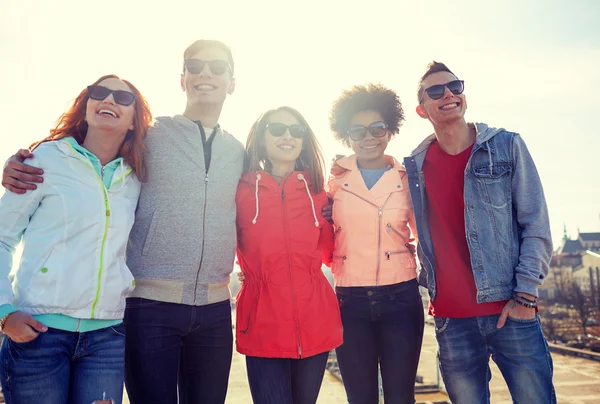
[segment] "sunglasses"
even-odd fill
[[[95,100],[102,101],[106,99],[111,93],[115,102],[120,105],[127,106],[131,105],[135,101],[136,97],[134,93],[128,91],[120,90],[112,90],[106,87],[98,85],[91,85],[87,87],[87,89],[89,98]]]
[[[221,60],[214,60],[206,61],[199,59],[189,59],[185,61],[184,65],[188,72],[192,74],[199,74],[203,71],[206,64],[208,64],[210,71],[214,74],[219,76],[223,74],[227,71],[232,72],[231,67],[227,61]]]
[[[387,134],[387,125],[382,121],[378,121],[371,124],[367,127],[360,125],[352,125],[348,131],[348,134],[352,140],[357,141],[361,141],[366,137],[367,131],[375,138],[381,138]]]
[[[276,122],[266,124],[266,129],[269,130],[270,134],[275,137],[280,137],[284,135],[288,129],[290,134],[293,138],[300,139],[305,137],[307,131],[306,127],[300,124],[287,125]]]
[[[464,80],[455,80],[444,84],[435,85],[428,87],[425,91],[432,100],[436,100],[440,99],[444,95],[446,86],[453,94],[457,95],[462,94],[464,90]],[[421,96],[421,103],[423,99]]]

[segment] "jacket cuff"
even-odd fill
[[[513,291],[516,293],[525,293],[537,297],[535,298],[539,298],[538,284],[521,279],[520,280],[518,274],[517,276],[517,284]]]

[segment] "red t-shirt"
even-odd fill
[[[434,302],[430,300],[429,314],[438,317],[463,318],[499,314],[507,301],[492,302],[478,304],[476,300],[477,291],[471,266],[470,255],[466,239],[464,209],[464,174],[473,146],[454,156],[443,151],[436,140],[427,152],[423,166],[426,187],[429,224],[435,257],[437,294]]]

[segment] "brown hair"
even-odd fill
[[[250,130],[246,144],[246,154],[245,169],[250,172],[261,171],[270,171],[271,165],[267,157],[266,147],[264,141],[265,132],[271,116],[275,113],[281,111],[285,111],[293,115],[300,123],[306,127],[306,135],[303,140],[303,148],[296,162],[295,170],[300,171],[307,171],[310,177],[312,190],[316,193],[323,191],[324,187],[324,157],[319,143],[304,117],[295,109],[287,106],[282,106],[265,112],[257,119]]]
[[[433,61],[429,63],[424,74],[420,79],[418,85],[418,89],[417,94],[418,98],[418,102],[421,103],[423,98],[425,89],[423,87],[423,81],[429,76],[435,73],[443,72],[447,72],[457,77],[444,63]]]
[[[145,148],[144,141],[147,131],[152,122],[152,115],[147,101],[135,86],[133,86],[129,81],[122,79],[118,75],[110,74],[101,77],[92,84],[96,85],[106,79],[113,78],[120,80],[127,84],[136,97],[134,104],[134,129],[128,131],[118,153],[133,170],[140,181],[145,181],[146,172],[144,162],[144,152]],[[29,148],[33,150],[42,143],[62,139],[71,136],[75,138],[78,143],[82,144],[87,134],[88,124],[85,119],[86,115],[87,102],[89,98],[87,86],[77,97],[67,110],[58,119],[55,127],[50,130],[50,135],[42,140],[34,143]]]
[[[358,85],[344,91],[337,100],[335,100],[330,111],[329,120],[330,127],[334,134],[334,137],[348,147],[350,146],[348,130],[353,116],[358,113],[363,111],[372,110],[380,113],[389,131],[393,134],[397,134],[404,118],[404,114],[401,102],[397,94],[392,90],[387,88],[380,84],[371,83],[366,85]]]
[[[234,75],[234,62],[231,49],[227,45],[220,41],[216,40],[198,40],[188,46],[184,52],[184,61],[183,70],[185,73],[185,61],[189,59],[198,52],[203,49],[210,48],[214,48],[222,50],[226,53],[231,68],[231,72],[232,78]]]

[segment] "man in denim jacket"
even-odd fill
[[[417,114],[432,123],[435,133],[427,138],[405,161],[419,236],[418,252],[422,267],[419,277],[420,284],[428,289],[430,297],[430,314],[434,315],[442,376],[452,402],[463,404],[490,402],[489,381],[491,377],[489,360],[490,354],[503,374],[515,403],[556,403],[552,377],[552,361],[536,309],[538,290],[548,271],[552,248],[547,207],[537,170],[522,138],[517,134],[478,123],[467,123],[464,118],[467,106],[463,83],[442,63],[432,62],[419,82]]]

